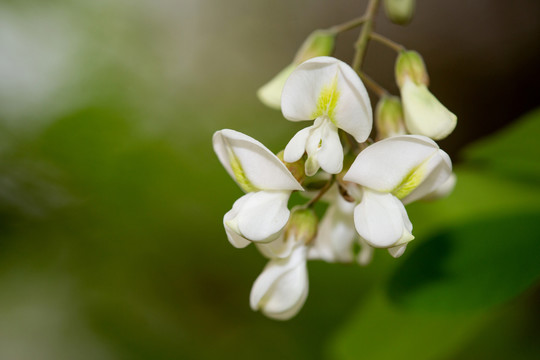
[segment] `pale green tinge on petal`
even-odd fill
[[[402,100],[403,104],[406,127],[410,133],[415,134],[424,135],[436,140],[440,140],[448,136],[454,129],[457,123],[457,117],[439,102],[437,98],[429,91],[425,85],[417,85],[410,80],[406,80],[401,89]]]
[[[275,259],[270,261],[256,280],[252,288],[250,296],[250,306],[255,311],[260,310],[264,315],[277,320],[288,320],[297,314],[305,302],[308,292],[308,282],[306,262],[306,250],[305,246],[298,246],[287,259]]]
[[[295,63],[290,65],[286,67],[280,72],[271,80],[263,86],[257,91],[257,95],[260,101],[265,105],[271,108],[278,110],[281,108],[281,96],[283,88],[287,79],[296,67]]]
[[[315,175],[318,170],[319,170],[320,166],[318,162],[316,154],[308,156],[308,157],[305,164],[305,172],[307,176],[311,176]]]
[[[234,247],[239,248],[243,248],[249,245],[250,241],[243,237],[240,233],[238,228],[238,224],[237,217],[240,210],[245,203],[252,195],[252,193],[248,193],[237,200],[233,205],[232,209],[224,215],[223,222],[227,237],[229,241]]]
[[[402,245],[401,245],[389,248],[388,251],[392,257],[397,258],[401,256],[402,256],[406,249],[407,245],[408,244],[404,244]]]

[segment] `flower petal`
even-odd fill
[[[427,89],[426,85],[417,85],[412,80],[407,79],[401,89],[402,100],[406,126],[410,133],[424,135],[436,140],[442,139],[448,136],[454,129],[457,123],[457,117],[439,102],[437,98]]]
[[[282,111],[285,118],[292,121],[314,120],[318,117],[327,117],[337,126],[353,135],[357,141],[362,142],[366,140],[372,128],[372,110],[367,92],[359,77],[352,68],[345,63],[332,57],[318,57],[309,60],[298,66],[289,77],[283,89],[282,98]]]
[[[334,125],[329,122],[322,125],[322,137],[321,146],[317,154],[317,159],[322,169],[331,174],[338,174],[343,169],[343,157],[344,157],[342,144],[341,144],[337,129]]]
[[[289,218],[290,212],[287,206],[290,192],[284,191],[261,191],[252,194],[239,210],[237,217],[239,233],[249,240],[256,242],[268,242],[276,239],[286,224]]]
[[[445,181],[438,187],[433,191],[426,195],[421,198],[423,200],[429,200],[427,201],[435,200],[443,198],[447,196],[452,192],[455,187],[457,180],[455,173],[452,173],[446,181]]]
[[[243,248],[249,245],[251,242],[239,234],[237,217],[239,212],[242,207],[246,202],[254,193],[248,193],[237,200],[233,205],[232,209],[224,215],[223,221],[227,237],[229,241],[234,247],[239,248]]]
[[[354,221],[356,229],[359,234],[369,245],[379,248],[387,248],[406,243],[414,238],[410,232],[412,231],[412,225],[407,216],[404,206],[397,198],[390,194],[384,194],[365,189],[362,200],[359,205],[355,208],[354,215]]]
[[[292,252],[291,256],[285,259],[279,259],[270,261],[256,280],[252,288],[250,296],[250,305],[253,310],[260,310],[268,317],[279,320],[286,320],[296,315],[303,305],[307,297],[308,289],[308,282],[306,262],[306,250],[305,246],[299,246]]]
[[[285,148],[284,153],[284,161],[291,163],[299,160],[303,155],[305,151],[306,147],[306,143],[313,127],[309,126],[297,132],[289,142]]]
[[[392,192],[406,196],[418,186],[442,159],[442,153],[436,143],[427,137],[412,135],[403,135],[384,139],[368,147],[360,153],[345,176],[344,180],[353,182],[380,192]]]
[[[245,192],[263,190],[304,190],[298,182],[283,163],[269,150],[262,144],[256,140],[242,133],[233,130],[225,129],[216,132],[213,137],[213,143],[214,149],[220,161],[227,171]]]
[[[334,185],[330,192],[335,189],[335,197],[326,211],[320,223],[317,235],[309,249],[308,254],[308,259],[320,259],[329,262],[351,262],[353,259],[353,244],[354,240],[357,236],[355,231],[353,219],[354,203],[348,202],[341,197],[337,191],[337,187]]]
[[[284,85],[287,79],[296,67],[294,64],[290,64],[281,71],[271,80],[257,91],[257,95],[260,101],[267,106],[274,109],[279,110],[281,106],[281,96]]]

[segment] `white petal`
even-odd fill
[[[257,95],[260,101],[267,106],[275,109],[279,110],[281,105],[281,96],[284,84],[291,73],[292,73],[296,66],[294,64],[290,64],[290,65],[286,67],[280,72],[271,80],[257,91]]]
[[[360,236],[372,246],[380,248],[387,248],[411,241],[414,237],[411,235],[412,225],[409,220],[403,205],[397,198],[390,194],[376,193],[365,188],[362,200],[359,205],[355,208],[354,215],[354,221],[356,229]]]
[[[395,258],[402,256],[406,249],[407,245],[408,244],[402,244],[404,245],[399,245],[394,247],[388,248],[388,250],[391,256]]]
[[[268,242],[276,239],[287,223],[290,213],[287,207],[290,192],[284,191],[260,191],[253,194],[242,206],[239,210],[237,217],[239,231],[245,238],[255,242]]]
[[[343,179],[382,192],[410,192],[422,182],[437,163],[442,160],[438,145],[426,136],[403,135],[384,139],[368,147],[360,153]],[[427,161],[435,156],[433,162]]]
[[[233,205],[232,209],[224,215],[223,221],[227,237],[229,241],[234,247],[239,248],[243,248],[250,244],[250,241],[246,239],[241,235],[239,234],[237,216],[240,210],[247,200],[247,199],[253,195],[253,193],[248,193],[237,200]]]
[[[306,299],[308,291],[308,282],[306,262],[306,247],[300,246],[293,251],[290,257],[283,259],[273,260],[269,262],[263,271],[256,280],[252,288],[250,296],[250,305],[253,310],[261,310],[266,316],[280,320],[285,320],[290,318],[295,315],[303,305]]]
[[[365,88],[358,76],[351,67],[341,61],[331,57],[318,57],[309,60],[298,66],[289,77],[283,89],[282,98],[282,110],[284,117],[292,121],[312,120],[320,116],[326,116],[337,126],[353,135],[357,141],[362,142],[366,140],[372,128],[372,111],[369,99]]]
[[[321,146],[317,154],[317,159],[322,169],[331,174],[338,174],[343,169],[343,149],[339,137],[337,129],[333,124],[328,122],[322,125],[322,137]]]
[[[433,191],[422,198],[422,200],[435,200],[443,198],[447,196],[452,192],[455,187],[457,181],[457,177],[453,172],[444,183],[443,183]]]
[[[357,142],[363,142],[368,138],[373,126],[373,117],[371,103],[366,89],[361,80],[353,69],[345,63],[339,65],[340,71],[338,77],[338,88],[340,95],[339,101],[337,102],[334,115],[336,125],[354,137]]]
[[[299,160],[303,155],[305,151],[306,147],[306,143],[311,131],[313,127],[311,126],[303,129],[297,132],[289,142],[285,148],[284,153],[284,161],[291,163]]]
[[[401,89],[402,99],[406,126],[410,133],[424,135],[437,140],[447,137],[454,129],[457,123],[457,117],[441,104],[436,97],[431,94],[425,85],[417,85],[408,78]]]
[[[271,190],[302,190],[302,187],[282,162],[269,150],[262,144],[256,140],[242,133],[233,130],[225,129],[216,132],[213,137],[213,144],[215,152],[223,165],[228,172],[237,182],[244,191]]]
[[[346,201],[338,194],[336,189],[336,195],[335,199],[328,208],[322,219],[315,239],[309,249],[308,255],[309,259],[320,259],[329,262],[351,262],[353,259],[353,244],[354,240],[357,236],[354,228],[353,215],[355,204]]]

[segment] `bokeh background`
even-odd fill
[[[459,117],[457,130],[440,144],[454,159],[459,182],[452,197],[436,203],[420,203],[407,207],[417,236],[403,257],[397,260],[378,250],[370,267],[309,263],[310,295],[302,312],[290,322],[275,322],[249,310],[248,291],[266,262],[252,247],[239,251],[229,246],[222,228],[222,216],[242,193],[218,163],[210,145],[213,131],[230,127],[255,137],[277,153],[303,125],[286,122],[279,112],[267,108],[257,101],[255,91],[291,61],[297,48],[312,30],[331,26],[362,14],[367,2],[360,0],[227,0],[4,0],[0,2],[0,360],[123,359],[540,359],[540,164],[540,113],[533,110],[540,105],[540,3],[534,0],[418,1],[415,18],[407,28],[388,23],[381,10],[376,30],[423,54],[431,77],[431,91]],[[397,94],[393,78],[394,52],[374,43],[369,49],[365,69],[376,80]],[[335,56],[350,62],[357,30],[340,35]]]

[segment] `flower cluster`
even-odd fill
[[[369,97],[361,79],[350,66],[335,58],[324,56],[312,58],[295,67],[282,87],[274,87],[281,93],[272,97],[281,99],[280,106],[284,117],[291,121],[312,121],[309,125],[294,135],[281,154],[276,155],[255,139],[234,130],[219,130],[213,137],[214,150],[227,171],[245,193],[224,216],[223,222],[228,239],[233,246],[242,248],[254,243],[268,263],[253,285],[250,298],[251,307],[274,319],[286,320],[296,315],[305,302],[308,291],[307,260],[323,260],[329,262],[358,262],[363,265],[370,262],[374,248],[385,248],[394,258],[402,255],[413,237],[411,224],[404,205],[420,199],[443,196],[451,190],[455,181],[449,156],[433,140],[443,138],[453,130],[457,119],[428,92],[426,70],[417,53],[404,51],[398,58],[396,76],[402,97],[382,97],[376,109],[376,142],[370,138],[374,121]],[[289,196],[295,191],[302,192],[308,199],[305,205],[288,209]],[[319,201],[329,203],[320,221],[313,207]],[[360,244],[361,250],[357,253],[355,243]]]

